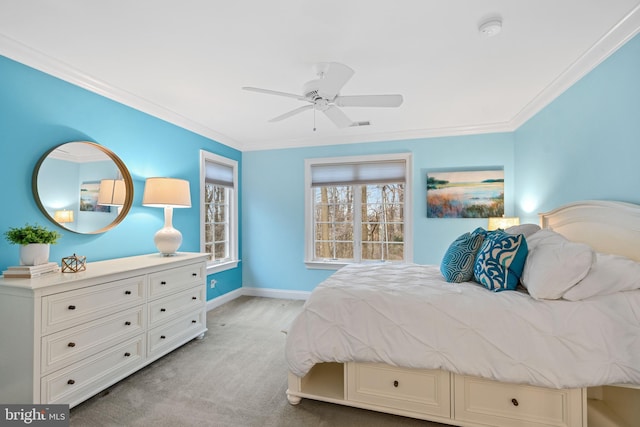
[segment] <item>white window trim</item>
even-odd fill
[[[207,274],[211,274],[235,268],[237,267],[240,261],[238,251],[238,223],[239,219],[238,202],[239,189],[238,182],[238,162],[234,160],[218,155],[212,153],[205,150],[200,150],[200,251],[205,253],[205,222],[206,216],[204,200],[205,194],[205,185],[206,161],[222,164],[233,168],[233,176],[234,188],[232,200],[229,201],[229,217],[231,218],[229,242],[229,250],[230,260],[219,261],[211,260],[207,261]]]
[[[404,232],[404,258],[403,263],[413,263],[413,219],[412,184],[413,178],[412,153],[395,153],[388,154],[357,156],[322,158],[305,159],[305,264],[308,269],[336,270],[351,263],[346,262],[324,261],[314,259],[314,214],[313,205],[311,167],[315,165],[329,163],[351,163],[404,160],[406,167],[404,201],[405,206],[404,213],[405,217]],[[367,261],[361,263],[392,263],[392,261]]]

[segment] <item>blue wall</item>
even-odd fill
[[[134,181],[134,204],[127,217],[114,229],[100,235],[82,235],[59,229],[63,235],[60,243],[51,247],[51,261],[73,254],[86,255],[88,262],[132,255],[157,252],[153,242],[153,234],[163,226],[163,209],[141,207],[141,202],[145,179],[152,176],[168,176],[190,180],[193,208],[176,210],[174,214],[174,226],[183,233],[182,251],[199,252],[199,150],[203,149],[241,162],[241,153],[234,149],[128,107],[8,59],[0,55],[0,157],[2,164],[0,171],[1,191],[3,206],[0,210],[0,231],[4,233],[9,227],[17,227],[29,222],[58,228],[48,222],[35,203],[31,189],[31,174],[38,160],[48,149],[65,142],[83,140],[96,142],[112,150],[127,166]],[[217,288],[208,290],[208,298],[241,287],[243,274],[239,268],[214,276],[218,281]],[[0,270],[18,263],[18,249],[1,238],[0,243]]]
[[[306,269],[304,262],[304,158],[349,156],[401,152],[411,152],[413,156],[414,248],[414,263],[439,263],[450,242],[457,236],[478,226],[486,226],[486,220],[462,219],[426,219],[426,173],[429,169],[503,166],[505,171],[505,209],[507,214],[513,214],[514,169],[513,164],[513,135],[508,133],[410,140],[291,149],[243,152],[243,259],[243,285],[250,287],[310,291],[332,271]]]
[[[0,56],[0,152],[4,207],[0,212],[0,229],[45,221],[31,195],[31,173],[40,156],[53,146],[73,140],[95,141],[113,150],[127,165],[135,181],[134,206],[125,220],[113,230],[100,235],[80,235],[64,231],[61,242],[52,248],[52,260],[75,253],[88,256],[89,261],[154,252],[152,236],[162,225],[162,210],[140,206],[145,177],[170,175],[191,181],[193,201],[198,199],[199,149],[205,149],[241,162],[241,251],[242,267],[215,275],[217,287],[208,291],[208,299],[226,293],[241,286],[289,290],[311,290],[332,271],[308,270],[304,264],[304,158],[407,152],[413,153],[414,263],[438,263],[451,240],[463,232],[485,224],[486,220],[426,219],[425,180],[428,169],[503,166],[505,170],[505,207],[507,215],[518,214],[524,221],[537,222],[537,214],[571,201],[586,199],[609,199],[640,203],[640,174],[636,165],[640,155],[640,35],[636,37],[513,133],[490,134],[247,152],[243,153],[4,58]],[[174,224],[184,235],[183,251],[198,251],[199,218],[198,209],[175,211]],[[0,243],[0,269],[18,262],[17,249],[2,239]]]
[[[638,166],[640,159],[640,36],[636,36],[515,132],[516,192],[517,196],[516,209],[520,216],[530,218],[535,221],[539,212],[543,212],[572,201],[591,199],[616,200],[640,203],[640,170]]]

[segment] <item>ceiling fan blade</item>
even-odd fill
[[[325,68],[321,70],[322,78],[320,79],[318,91],[319,95],[330,100],[337,96],[341,89],[354,74],[354,70],[343,64],[335,62],[325,63],[320,66]]]
[[[314,109],[314,106],[310,104],[295,109],[276,117],[269,120],[269,122],[274,122],[282,120],[310,109]]]
[[[252,87],[242,87],[243,90],[251,91],[261,93],[288,97],[304,101],[307,99],[303,96],[294,94],[283,92],[271,90]]]
[[[401,105],[403,101],[402,95],[394,94],[392,95],[365,95],[343,96],[339,96],[333,101],[337,106],[344,107],[397,107]]]
[[[327,109],[323,111],[327,116],[338,128],[342,128],[349,127],[353,124],[352,120],[348,118],[348,116],[337,107],[332,105],[327,108]]]

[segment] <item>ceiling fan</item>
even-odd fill
[[[314,109],[314,122],[315,120],[315,111],[321,111],[339,128],[370,125],[369,121],[359,122],[353,122],[339,107],[399,107],[403,101],[402,95],[397,94],[375,95],[350,95],[346,96],[340,95],[340,91],[353,75],[354,70],[343,64],[336,62],[323,62],[316,65],[318,78],[305,83],[303,87],[303,94],[301,95],[253,87],[243,87],[244,90],[293,98],[310,103],[268,120],[271,122],[276,122],[290,117],[310,109]]]

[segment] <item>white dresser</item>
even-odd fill
[[[56,273],[33,279],[0,279],[0,403],[59,403],[76,405],[192,339],[203,336],[206,331],[206,262],[208,255],[199,253],[179,253],[171,257],[163,257],[158,254],[138,256],[88,263],[85,271],[77,273]]]

